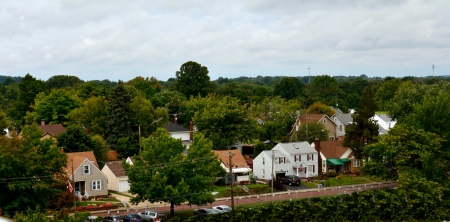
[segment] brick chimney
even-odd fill
[[[190,139],[192,142],[193,138],[193,123],[191,120],[189,124],[190,135]]]
[[[178,126],[177,117],[178,116],[174,115],[174,120],[173,118],[174,124],[177,124]]]
[[[45,120],[43,119],[41,119],[41,126],[45,126]]]
[[[322,159],[320,154],[321,150],[320,143],[320,139],[316,137],[314,141],[315,150],[318,152],[318,173],[322,173]]]

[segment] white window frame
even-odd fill
[[[322,160],[322,168],[324,168],[325,170],[326,166],[326,160]]]
[[[83,174],[90,174],[91,173],[91,169],[90,165],[83,165]],[[87,169],[87,173],[86,171]]]
[[[324,117],[323,121],[324,125],[326,123],[326,119]]]
[[[360,167],[360,159],[354,159],[353,162],[353,167]]]
[[[92,186],[92,190],[101,190],[101,180],[95,180],[97,181],[93,181],[91,182]]]
[[[307,170],[308,173],[313,173],[313,165],[308,165]]]
[[[281,164],[285,164],[286,162],[286,157],[278,157],[278,163]]]

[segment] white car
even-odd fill
[[[232,208],[226,205],[218,205],[220,206],[216,206],[212,207],[213,210],[220,214],[230,212],[232,211]]]

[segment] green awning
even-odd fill
[[[340,165],[344,165],[344,163],[340,160],[336,158],[331,158],[326,160],[327,164],[327,165],[331,165],[335,166]]]
[[[340,161],[344,163],[347,163],[351,161],[347,158],[341,158]]]

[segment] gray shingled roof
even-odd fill
[[[304,141],[305,142],[301,142],[283,143],[279,143],[276,145],[280,145],[285,151],[291,155],[295,155],[309,153],[317,153],[317,152],[308,142]]]
[[[343,124],[344,122],[344,125],[349,125],[349,123],[353,122],[352,114],[336,114],[335,117],[339,119]]]
[[[188,132],[191,131],[187,128],[176,124],[172,122],[170,122],[164,127],[170,132],[175,132],[188,131]]]
[[[375,114],[381,119],[386,122],[393,122],[394,120],[390,118],[387,114]]]

